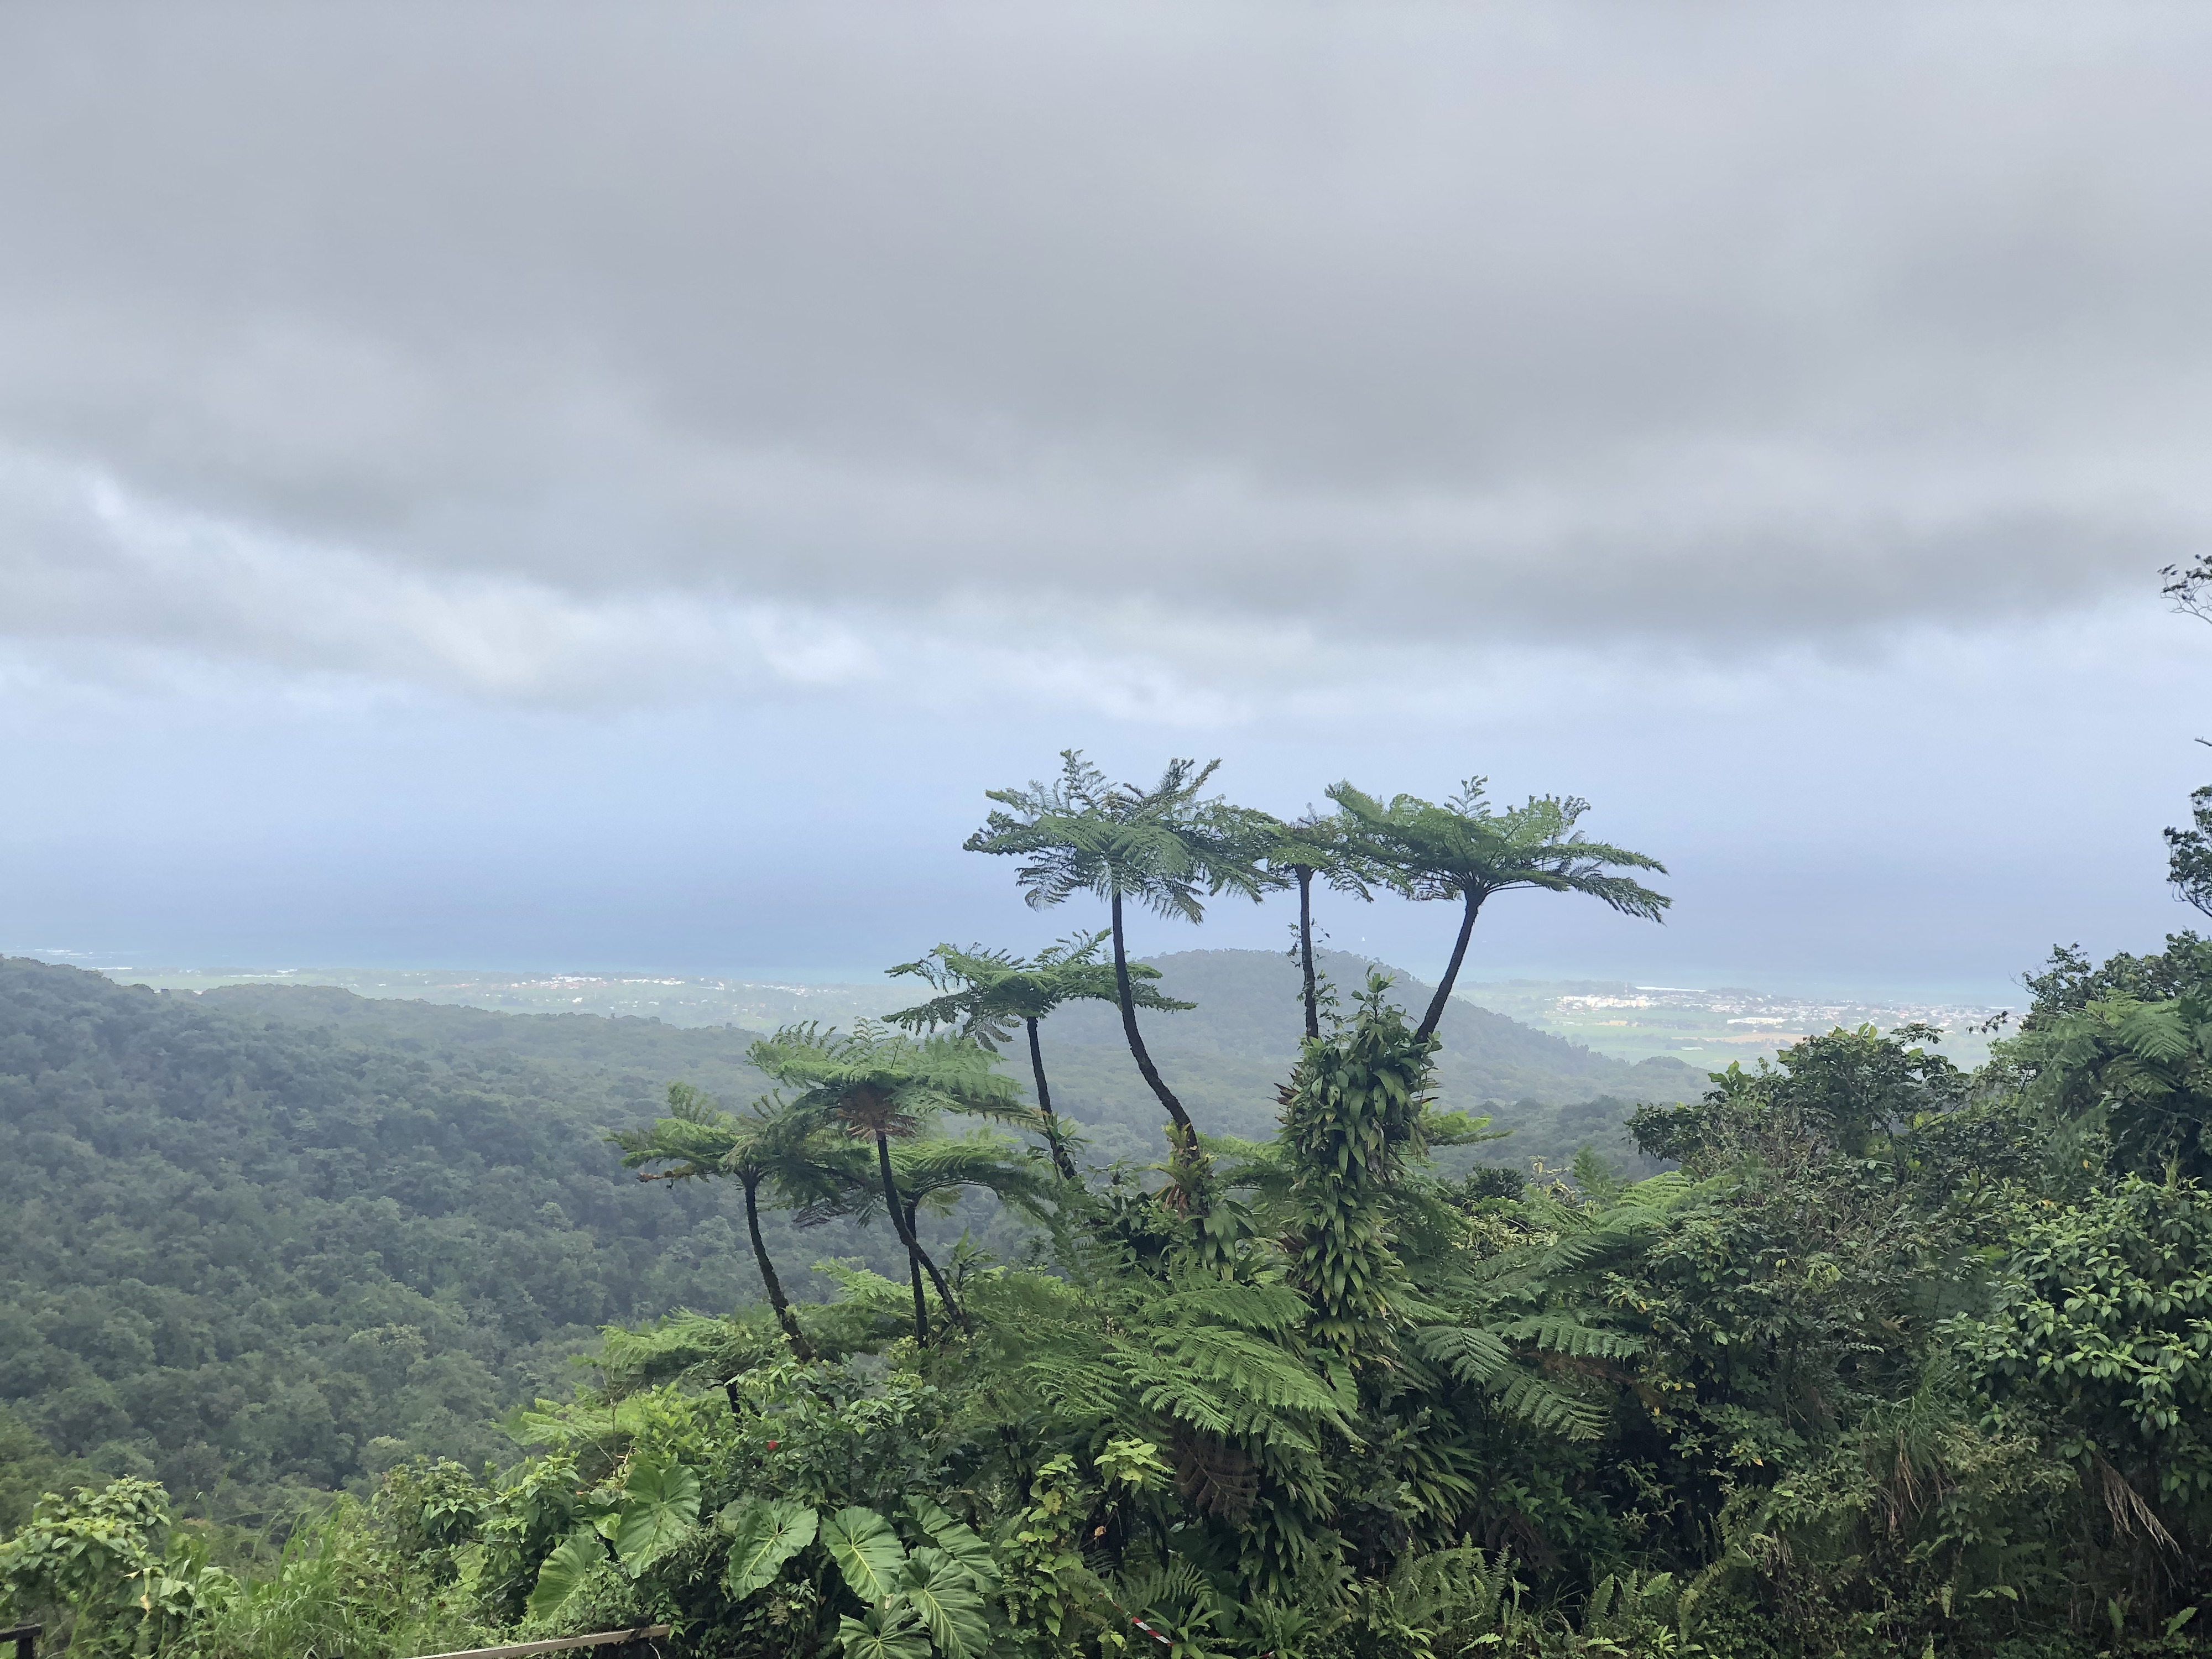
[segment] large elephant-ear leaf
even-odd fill
[[[930,1659],[930,1640],[910,1609],[902,1605],[891,1610],[872,1606],[864,1620],[846,1616],[842,1619],[836,1640],[844,1659]]]
[[[939,1528],[952,1523],[954,1519],[951,1513],[926,1493],[915,1493],[908,1496],[904,1513],[926,1534],[933,1536]]]
[[[846,1508],[821,1522],[819,1538],[852,1591],[872,1607],[897,1593],[899,1574],[904,1561],[904,1551],[890,1523],[872,1510],[856,1506]]]
[[[697,1522],[701,1497],[697,1473],[678,1463],[643,1461],[633,1465],[625,1484],[624,1495],[612,1541],[623,1567],[634,1576],[674,1547]]]
[[[604,1547],[593,1530],[580,1527],[563,1539],[544,1559],[526,1605],[531,1618],[540,1619],[556,1614],[578,1594],[588,1576],[606,1559]]]
[[[922,1618],[943,1659],[972,1659],[989,1645],[991,1632],[982,1599],[971,1571],[941,1550],[922,1546],[915,1550],[902,1568],[899,1590],[905,1602]]]
[[[1000,1576],[998,1560],[990,1545],[971,1528],[924,1496],[909,1501],[908,1512],[934,1545],[973,1581],[978,1592],[988,1595],[997,1587]]]
[[[785,1564],[817,1538],[818,1518],[814,1509],[793,1500],[767,1501],[754,1498],[732,1505],[722,1512],[721,1523],[732,1537],[724,1583],[732,1597],[742,1599],[773,1582]]]

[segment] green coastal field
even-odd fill
[[[1988,1059],[1990,1033],[1984,1028],[2001,1008],[1875,996],[1850,998],[1783,995],[1741,988],[1697,988],[1598,981],[1551,981],[1510,980],[1471,981],[1459,994],[1468,1000],[1607,1055],[1630,1060],[1670,1054],[1700,1070],[1719,1071],[1733,1061],[1748,1065],[1813,1036],[1870,1024],[1883,1031],[1910,1024],[1926,1024],[1941,1032],[1941,1050],[1956,1063],[1971,1067]]]

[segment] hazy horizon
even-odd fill
[[[732,984],[848,988],[890,988],[900,984],[884,969],[847,964],[805,968],[756,964],[678,967],[653,963],[326,961],[286,963],[189,960],[120,959],[125,953],[0,946],[0,954],[84,969],[130,982],[135,975],[170,981],[189,976],[276,981],[327,975],[375,973],[514,976],[517,981],[624,980],[641,984],[725,981]],[[1946,1003],[1974,1007],[2021,1007],[2027,999],[2018,978],[1988,985],[1849,983],[1783,976],[1759,981],[1722,972],[1680,975],[1666,982],[1618,974],[1547,971],[1539,966],[1492,964],[1476,972],[1471,954],[1455,993],[1479,1001],[1481,989],[1528,985],[1622,986],[1638,990],[1745,991],[1835,1001]],[[1427,964],[1334,943],[1326,947],[1363,956],[1432,985],[1443,965],[1442,957]],[[1196,942],[1137,951],[1135,959],[1156,960],[1190,951],[1240,950],[1288,955],[1263,945]]]

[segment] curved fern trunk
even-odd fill
[[[912,1281],[916,1342],[926,1344],[928,1330],[926,1301],[918,1270],[921,1255],[916,1237],[908,1224],[904,1207],[899,1196],[890,1158],[886,1136],[878,1129],[874,1137],[878,1154],[879,1173],[888,1212],[894,1227],[909,1255],[910,1267],[916,1269]]]
[[[783,1290],[771,1257],[765,1246],[759,1224],[757,1200],[757,1176],[743,1182],[744,1206],[750,1242],[769,1299],[795,1358],[802,1363],[810,1362],[816,1357],[801,1330]]]
[[[919,1197],[908,1200],[905,1214],[908,1233],[915,1239],[913,1261],[917,1270],[925,1270],[937,1291],[942,1304],[962,1328],[972,1334],[972,1326],[963,1310],[954,1298],[947,1283],[929,1253],[919,1243],[917,1219]],[[919,1294],[919,1279],[915,1287]]]
[[[1036,1091],[1040,1111],[1048,1126],[1048,1140],[1056,1166],[1063,1177],[1070,1182],[1079,1180],[1078,1170],[1059,1138],[1059,1124],[1051,1103],[1046,1074],[1042,1057],[1038,1018],[1025,1018],[1029,1048],[1032,1064]]]
[[[917,1255],[909,1251],[909,1274],[912,1294],[918,1316],[924,1308],[926,1302],[921,1267]],[[909,1212],[908,1218],[908,1227],[910,1231],[914,1229],[914,1216]]]
[[[1316,975],[1313,951],[1310,887],[1314,871],[1307,866],[1296,866],[1299,895],[1299,944],[1304,986],[1305,1033],[1308,1038],[1319,1037]]]
[[[1146,1048],[1138,1026],[1126,954],[1121,893],[1117,889],[1110,896],[1110,918],[1117,995],[1126,1039],[1143,1078],[1168,1113],[1186,1147],[1194,1153],[1199,1146],[1194,1125],[1184,1108],[1160,1076]]]
[[[911,1266],[927,1273],[949,1314],[965,1331],[971,1328],[963,1310],[960,1308],[933,1261],[920,1243],[910,1210],[899,1195],[889,1154],[887,1137],[879,1130],[876,1135],[880,1176],[889,1213],[895,1229],[908,1253]],[[927,1342],[928,1329],[926,1300],[918,1272],[912,1279],[917,1341]]]
[[[1424,1042],[1433,1035],[1443,1014],[1458,974],[1463,963],[1473,928],[1486,894],[1472,890],[1467,892],[1465,912],[1450,960],[1425,1013],[1415,1034],[1416,1040]]]

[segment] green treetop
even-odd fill
[[[835,1188],[814,1141],[817,1125],[799,1113],[764,1100],[740,1116],[719,1109],[704,1092],[681,1080],[667,1087],[668,1115],[639,1129],[617,1132],[606,1138],[623,1150],[623,1167],[644,1170],[641,1180],[681,1180],[726,1176],[739,1183],[751,1245],[768,1297],[796,1358],[811,1360],[813,1352],[795,1317],[763,1237],[758,1219],[758,1194],[765,1183],[791,1205],[817,1200]]]
[[[1203,920],[1203,897],[1230,891],[1258,899],[1269,884],[1255,865],[1271,819],[1201,793],[1220,763],[1173,759],[1151,788],[1112,782],[1073,750],[1062,751],[1062,775],[1053,782],[987,792],[1000,805],[963,844],[968,850],[1023,858],[1017,878],[1032,908],[1052,908],[1078,892],[1091,892],[1108,902],[1116,994],[1126,1038],[1141,1074],[1167,1113],[1185,1153],[1195,1156],[1198,1144],[1194,1123],[1152,1063],[1138,1027],[1133,983],[1127,957],[1124,901],[1194,922]]]
[[[750,1062],[780,1085],[797,1091],[788,1108],[800,1118],[839,1130],[856,1140],[873,1142],[886,1209],[911,1261],[928,1273],[947,1310],[957,1313],[957,1303],[908,1224],[889,1150],[890,1140],[914,1138],[945,1111],[1036,1126],[1038,1115],[1020,1102],[1012,1080],[997,1073],[998,1056],[965,1038],[947,1035],[915,1038],[863,1020],[847,1036],[811,1024],[787,1026],[747,1049]],[[917,1285],[915,1308],[917,1340],[927,1340],[927,1305]]]
[[[1612,869],[1666,871],[1656,858],[1587,839],[1574,827],[1589,804],[1574,798],[1533,797],[1522,806],[1495,811],[1485,799],[1485,779],[1474,777],[1442,805],[1401,793],[1385,805],[1342,781],[1326,791],[1345,812],[1366,852],[1395,870],[1414,898],[1462,901],[1464,915],[1449,961],[1415,1035],[1421,1040],[1434,1035],[1462,963],[1477,915],[1492,896],[1517,888],[1585,894],[1624,914],[1658,921],[1672,901]]]
[[[1101,931],[1057,942],[1028,960],[975,945],[964,951],[949,944],[939,944],[925,958],[889,969],[890,975],[920,976],[940,994],[927,1002],[891,1013],[888,1023],[912,1030],[951,1028],[994,1053],[1018,1021],[1025,1029],[1039,1110],[1056,1165],[1064,1177],[1075,1180],[1077,1170],[1053,1106],[1040,1043],[1039,1023],[1064,1002],[1083,1000],[1120,1000],[1115,971],[1097,957],[1109,933]],[[1134,1006],[1158,1011],[1183,1011],[1195,1006],[1164,996],[1152,988],[1160,970],[1141,963],[1127,966]]]

